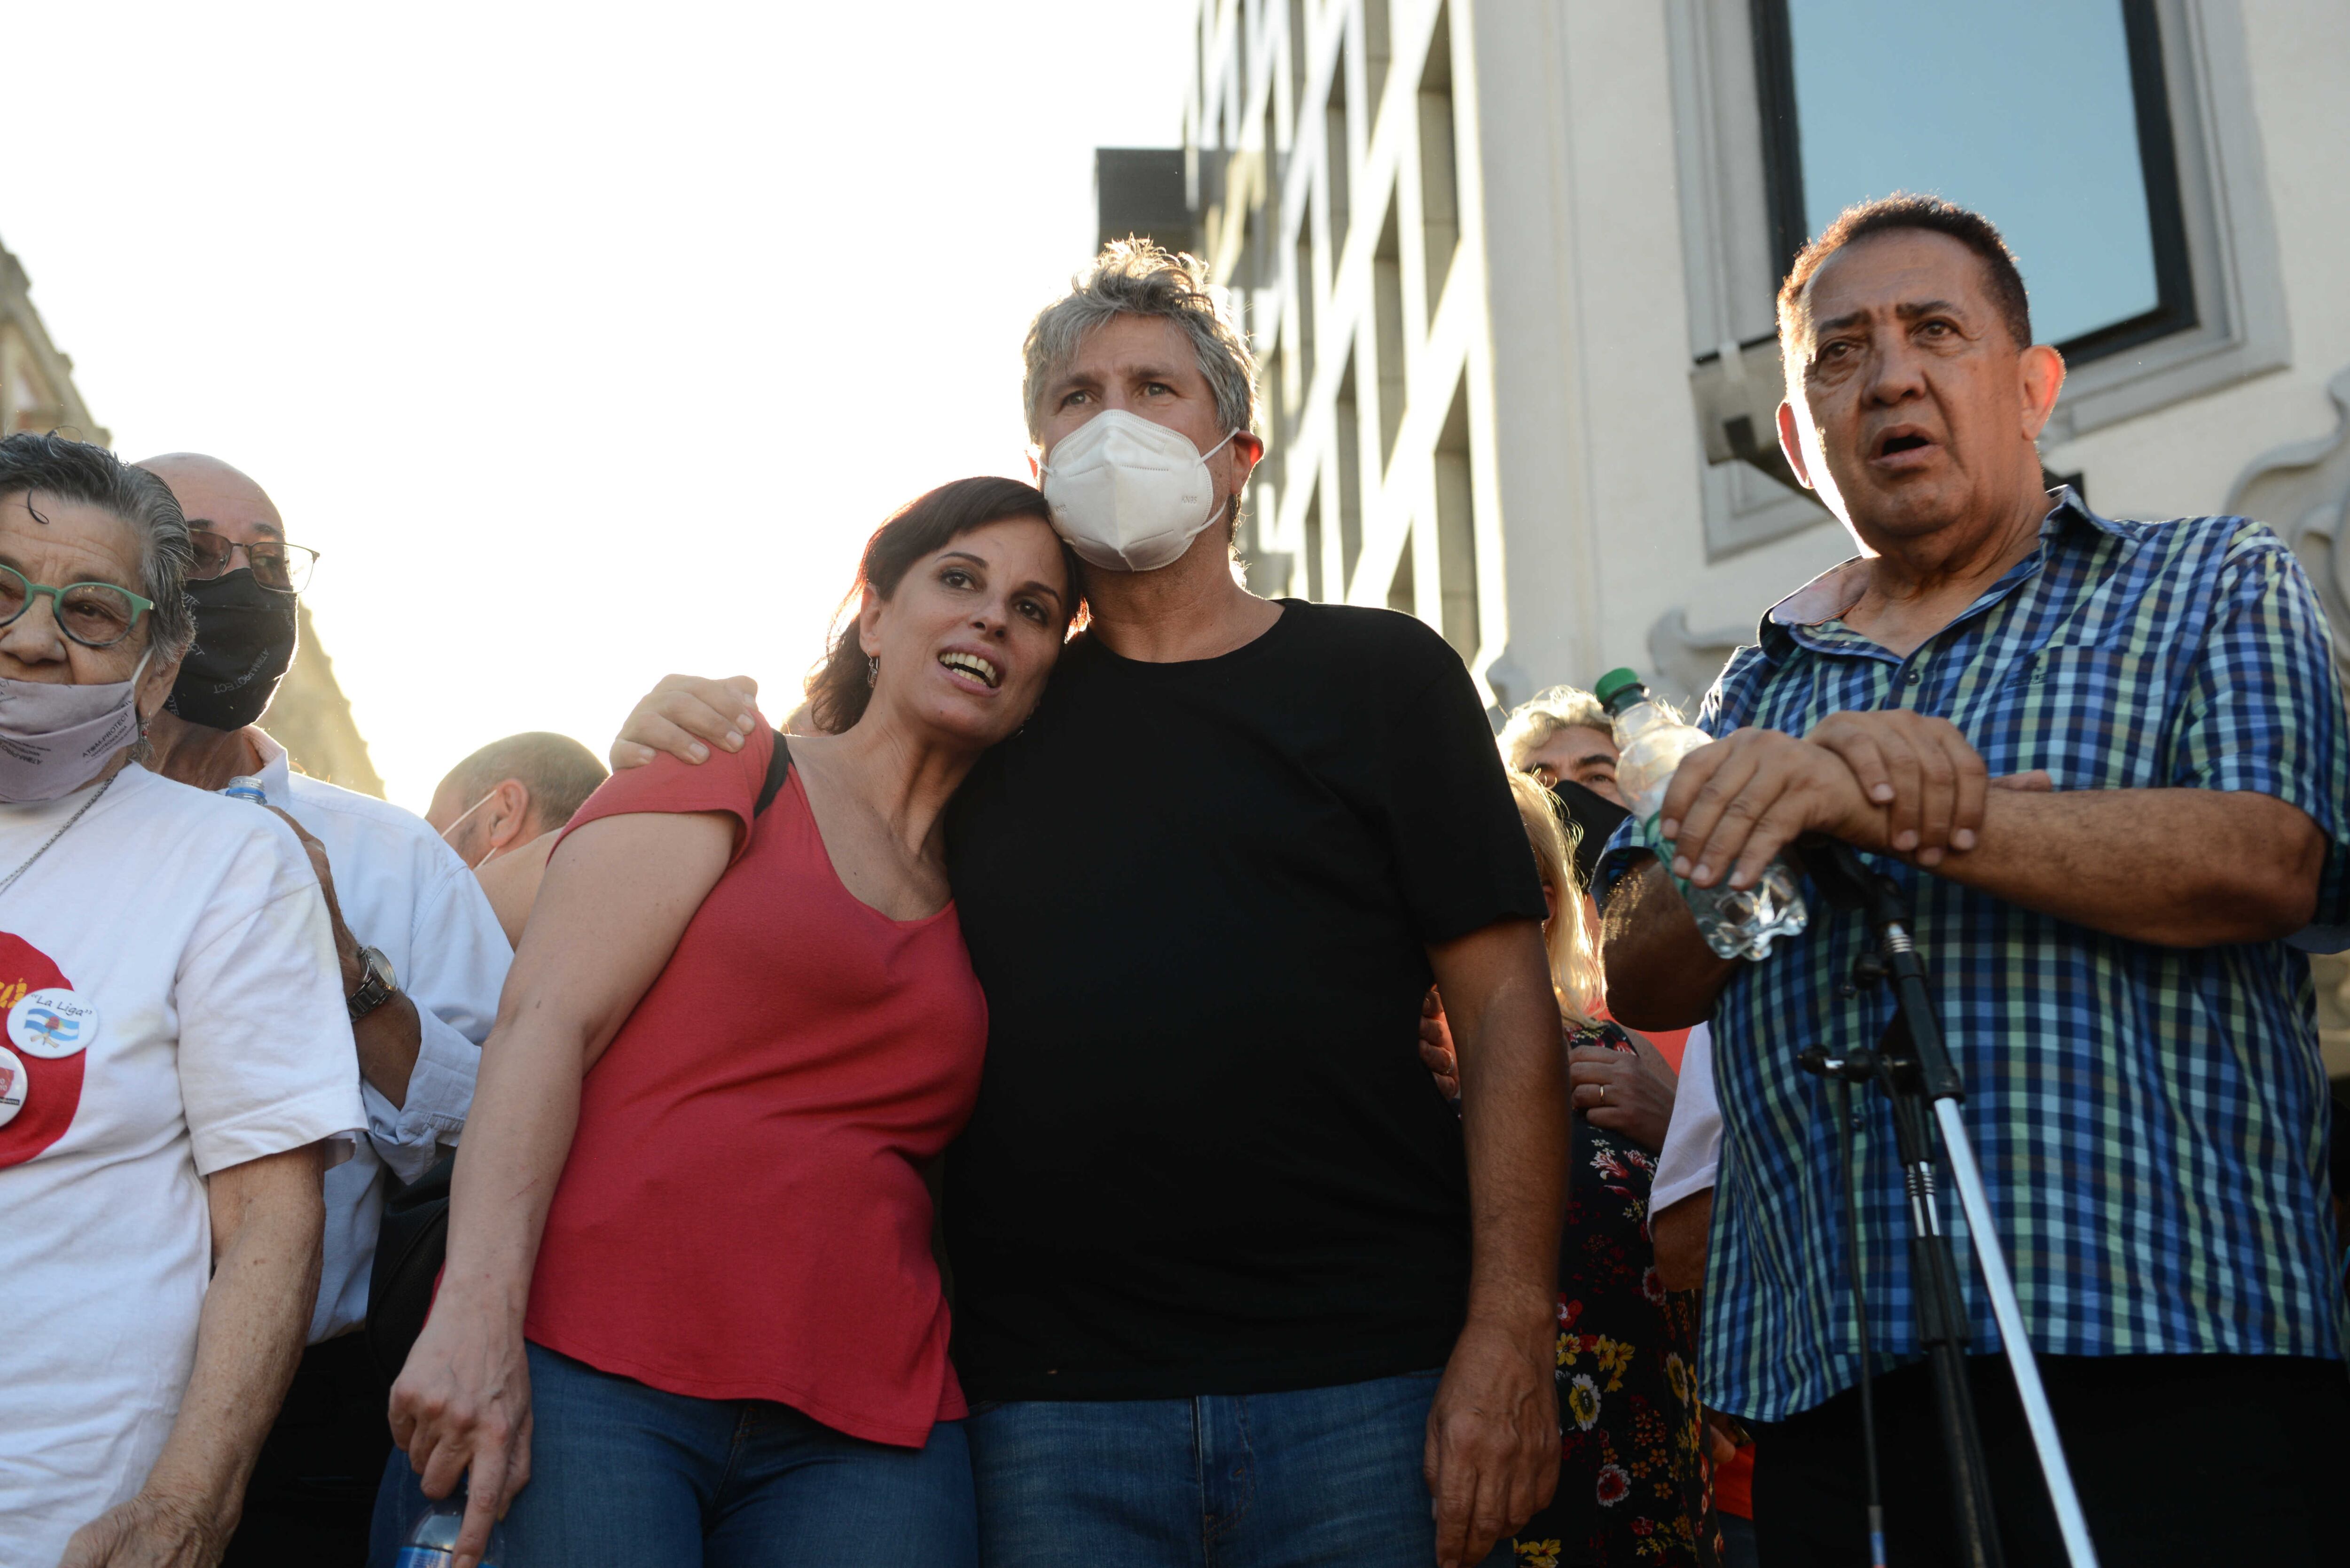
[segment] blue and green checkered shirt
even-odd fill
[[[1916,929],[1967,1094],[1964,1109],[2037,1351],[2045,1354],[2230,1353],[2341,1357],[2345,1340],[2326,1166],[2327,1096],[2306,957],[2283,941],[2186,951],[2141,944],[2036,913],[1886,859],[1916,903]],[[2330,841],[2318,920],[2347,924],[2344,851],[2350,753],[2324,614],[2293,553],[2267,526],[2231,516],[2142,524],[2095,517],[2068,490],[2043,525],[2039,547],[1917,652],[1904,659],[1841,623],[1861,586],[1859,562],[1827,574],[1773,610],[1706,699],[1698,722],[1717,736],[1747,725],[1802,734],[1831,712],[1904,708],[1951,720],[1997,774],[2046,768],[2059,789],[2189,787],[2265,793],[2304,809]],[[1714,1063],[1725,1126],[1702,1341],[1708,1405],[1768,1421],[1815,1406],[1856,1382],[1858,1366],[1845,1268],[1844,1175],[1823,1082],[1796,1064],[1811,1044],[1844,1050],[1875,1044],[1893,1010],[1887,988],[1848,996],[1843,986],[1866,936],[1860,916],[1830,910],[1814,896],[1810,930],[1736,973],[1713,1012]],[[1854,1102],[1863,1268],[1871,1346],[1880,1358],[1918,1355],[1905,1219],[1887,1105],[1874,1090]],[[1954,1199],[1945,1196],[1945,1225],[1957,1232],[1977,1353],[2000,1345]]]

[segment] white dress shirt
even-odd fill
[[[1711,1064],[1710,1026],[1700,1024],[1691,1029],[1685,1043],[1674,1106],[1652,1181],[1649,1213],[1659,1213],[1682,1199],[1709,1189],[1716,1184],[1722,1127]]]
[[[263,759],[259,776],[269,804],[285,810],[324,846],[343,920],[359,944],[380,949],[419,1015],[421,1044],[403,1104],[396,1108],[370,1085],[361,1085],[368,1126],[351,1158],[326,1173],[324,1257],[319,1292],[308,1334],[313,1344],[349,1332],[363,1323],[387,1169],[402,1181],[413,1181],[458,1139],[470,1108],[482,1043],[491,1029],[512,950],[476,878],[424,819],[383,801],[291,772],[285,750],[255,726],[245,732]]]

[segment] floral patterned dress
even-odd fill
[[[1695,1296],[1666,1293],[1657,1276],[1647,1211],[1656,1158],[1619,1133],[1595,1127],[1578,1111],[1573,1116],[1569,1193],[1559,1270],[1556,1377],[1563,1440],[1562,1471],[1555,1501],[1516,1534],[1517,1568],[1577,1568],[1657,1564],[1716,1568],[1722,1550],[1709,1500],[1706,1450],[1695,1378]],[[1632,1048],[1616,1024],[1573,1033],[1567,1044]]]

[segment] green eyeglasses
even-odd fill
[[[134,629],[140,615],[154,608],[153,601],[118,586],[100,582],[81,582],[55,587],[35,583],[13,568],[0,565],[0,628],[11,624],[24,614],[36,597],[49,597],[54,618],[66,638],[88,648],[103,649],[120,642]]]

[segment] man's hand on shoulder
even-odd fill
[[[1423,999],[1419,1026],[1419,1056],[1445,1099],[1456,1102],[1461,1097],[1458,1060],[1438,988],[1431,986]]]
[[[630,711],[608,754],[614,772],[650,763],[657,754],[667,753],[693,765],[706,761],[713,746],[731,753],[740,751],[755,721],[752,706],[757,693],[757,681],[744,675],[720,680],[679,674],[667,675]]]

